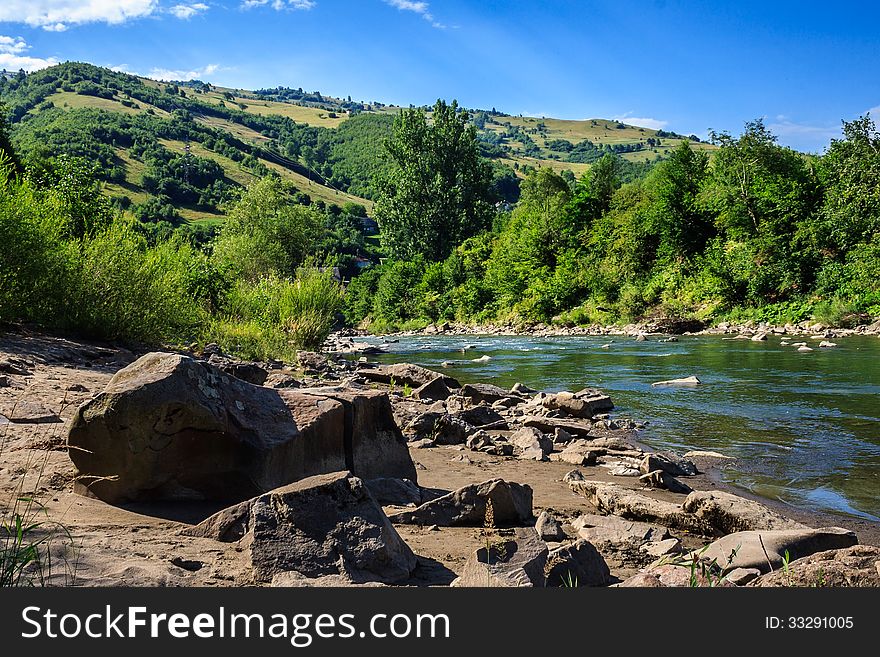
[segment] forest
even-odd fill
[[[254,99],[313,104],[351,114],[335,128],[315,127],[282,115],[248,113],[240,107],[251,101],[199,82],[161,84],[83,64],[63,64],[33,74],[0,75],[0,241],[0,322],[28,322],[88,336],[143,343],[204,344],[211,341],[248,358],[287,358],[298,348],[317,349],[332,328],[344,323],[378,332],[417,328],[438,322],[581,325],[629,322],[657,316],[781,324],[810,319],[837,326],[864,324],[880,314],[880,137],[869,115],[844,123],[843,135],[819,156],[782,147],[759,119],[748,123],[739,135],[712,132],[708,144],[659,130],[626,143],[608,142],[616,123],[594,121],[597,139],[568,140],[552,136],[546,122],[460,108],[456,102],[372,112],[363,104],[285,88],[256,92]],[[300,172],[365,201],[332,203],[313,200],[288,172]],[[128,111],[54,105],[58,93],[112,101]],[[222,222],[205,226],[183,219],[180,212],[195,208],[220,213]],[[169,141],[202,147],[201,155],[175,152],[162,143]],[[137,202],[113,190],[134,190],[130,171],[138,170]],[[263,142],[236,137],[229,125],[263,136]],[[376,237],[364,221],[368,215],[379,223]],[[550,163],[578,162],[580,173]]]

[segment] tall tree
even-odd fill
[[[11,165],[18,174],[22,173],[22,168],[19,160],[17,157],[12,145],[10,135],[10,127],[7,118],[7,106],[0,100],[0,162],[4,162]]]
[[[459,112],[456,101],[449,105],[438,99],[429,118],[422,108],[405,109],[395,119],[393,135],[384,143],[390,165],[379,181],[379,196],[375,210],[381,229],[383,244],[394,259],[410,259],[420,254],[433,261],[443,260],[461,242],[489,227],[493,211],[491,187],[492,183],[491,166],[479,156],[476,131],[466,112]]]

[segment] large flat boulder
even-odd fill
[[[460,576],[451,585],[457,587],[543,587],[545,583],[545,570],[549,550],[533,528],[517,528],[512,538],[502,537],[494,538],[490,536],[488,546],[483,546],[475,550],[469,557]]]
[[[532,517],[533,492],[530,486],[506,481],[502,479],[493,479],[481,483],[469,485],[425,503],[411,511],[405,511],[391,516],[392,523],[407,524],[449,526],[483,526],[486,520],[487,503],[491,500],[493,509],[494,522],[499,526],[522,524],[530,521]]]
[[[224,373],[207,363],[178,354],[155,352],[144,356],[115,374],[104,391],[79,407],[70,425],[67,439],[70,457],[76,467],[76,491],[113,503],[178,499],[240,501],[315,474],[348,470],[368,478],[397,477],[416,480],[416,472],[401,434],[396,429],[387,398],[376,392],[322,393],[272,389],[253,385]]]
[[[396,386],[408,385],[413,388],[418,388],[439,378],[447,387],[457,389],[461,387],[460,383],[452,377],[423,367],[407,363],[399,363],[390,365],[380,365],[372,367],[364,367],[358,370],[358,375],[367,380],[381,383],[390,384],[393,380]]]
[[[826,527],[818,529],[807,528],[790,530],[762,531],[744,531],[733,533],[716,540],[699,553],[700,558],[710,562],[714,561],[725,573],[737,568],[750,569],[757,569],[764,573],[782,568],[786,552],[791,562],[821,551],[845,548],[858,544],[858,540],[854,532],[838,527]]]
[[[741,531],[762,530],[803,529],[804,525],[774,512],[761,503],[722,491],[694,491],[688,495],[682,506],[685,511],[713,528],[717,534],[728,534]]]
[[[583,514],[571,523],[580,538],[587,540],[600,549],[610,549],[637,548],[647,544],[663,541],[669,537],[668,529],[659,525],[631,520],[627,520],[616,516],[605,516],[594,514]]]
[[[295,572],[309,578],[342,575],[355,582],[375,581],[393,583],[408,579],[416,567],[416,558],[391,524],[363,481],[347,472],[338,472],[311,477],[261,495],[226,509],[185,531],[186,535],[204,537],[226,542],[239,542],[248,552],[256,582],[271,582],[282,573]]]
[[[473,384],[465,384],[461,389],[459,394],[471,400],[472,403],[477,404],[484,402],[488,404],[504,399],[509,395],[508,391],[492,384],[478,383]]]
[[[563,587],[605,586],[611,583],[610,570],[605,560],[596,548],[589,541],[581,539],[571,544],[559,547],[549,552],[545,572],[546,586]]]
[[[575,393],[564,392],[548,395],[543,399],[543,405],[547,408],[553,410],[560,410],[572,416],[582,418],[591,418],[595,415],[613,410],[614,406],[610,397],[596,389],[588,388]]]

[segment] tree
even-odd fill
[[[296,189],[290,184],[276,177],[270,176],[251,184],[238,200],[230,207],[225,224],[215,243],[214,254],[220,263],[244,278],[254,280],[271,273],[292,276],[300,265],[323,230],[322,218],[318,212],[311,208],[297,204],[294,200]]]
[[[672,153],[669,159],[658,166],[652,177],[655,187],[656,198],[653,205],[653,223],[660,239],[660,246],[658,255],[661,259],[690,258],[701,252],[712,235],[714,226],[710,216],[698,202],[701,185],[707,174],[708,157],[704,152],[691,149],[688,141],[683,141]]]
[[[0,101],[0,161],[10,164],[13,168],[16,174],[22,174],[22,169],[21,164],[12,146],[10,135],[10,129],[7,118],[7,108],[5,104]]]
[[[404,109],[395,120],[393,134],[384,144],[390,165],[379,182],[379,196],[375,210],[381,229],[383,243],[391,256],[398,259],[410,259],[420,254],[433,261],[443,260],[462,241],[489,227],[493,211],[491,188],[492,180],[491,167],[479,156],[476,132],[466,112],[459,112],[457,102],[448,105],[439,99],[433,109],[430,122],[424,109]]]

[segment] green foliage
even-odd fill
[[[241,277],[253,281],[271,273],[291,276],[308,253],[322,227],[322,217],[312,208],[297,204],[294,198],[296,191],[293,186],[275,177],[267,177],[253,184],[229,207],[226,221],[214,244],[214,255],[222,267],[233,272],[235,277]]]
[[[375,211],[381,227],[383,244],[392,256],[399,259],[422,255],[431,260],[443,260],[461,241],[485,229],[490,225],[492,213],[490,190],[492,178],[489,166],[479,157],[475,128],[470,124],[467,112],[459,113],[457,103],[447,104],[439,99],[433,108],[430,123],[424,109],[402,110],[395,119],[393,136],[384,143],[391,167],[379,181],[379,196]]]

